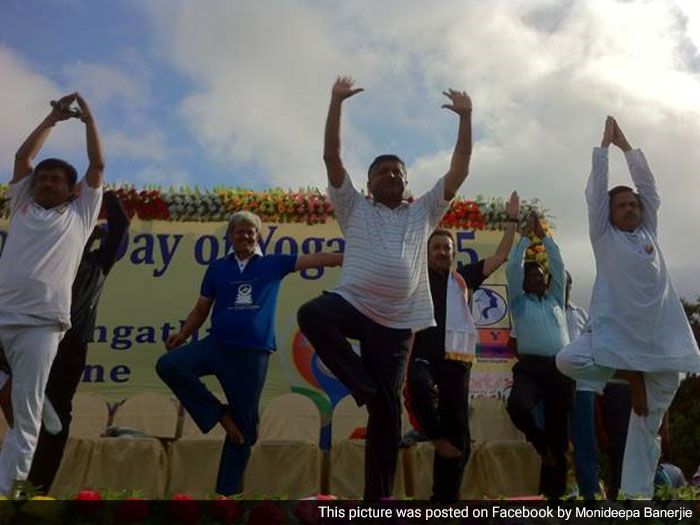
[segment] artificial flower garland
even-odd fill
[[[300,189],[296,191],[277,188],[261,191],[255,191],[243,188],[217,188],[201,191],[196,187],[192,190],[188,188],[162,190],[158,188],[147,188],[139,190],[132,186],[114,186],[106,185],[106,189],[115,191],[131,218],[135,216],[144,221],[153,220],[212,222],[226,221],[231,213],[246,210],[258,214],[263,222],[322,224],[334,217],[334,208],[327,194],[315,188]],[[474,199],[456,198],[442,220],[441,227],[465,230],[503,230],[507,219],[504,200],[500,198],[487,199],[479,196]],[[523,220],[533,209],[546,225],[545,210],[541,207],[539,200],[522,201],[520,216]],[[9,213],[9,204],[7,196],[7,185],[0,185],[0,216],[7,217]]]

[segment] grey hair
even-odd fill
[[[229,219],[227,231],[227,235],[238,223],[245,223],[252,224],[260,234],[262,228],[262,224],[261,220],[258,215],[248,211],[239,211],[232,214]]]

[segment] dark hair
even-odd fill
[[[525,261],[523,266],[524,270],[523,279],[523,288],[525,288],[525,282],[527,279],[528,274],[532,271],[537,269],[541,269],[541,267],[539,263],[535,261]]]
[[[55,158],[48,158],[41,161],[34,169],[33,174],[34,176],[42,170],[57,169],[62,169],[66,177],[69,188],[71,188],[77,183],[77,170],[70,164],[63,160]]]
[[[405,173],[406,169],[406,166],[404,162],[401,158],[396,155],[392,154],[383,154],[378,156],[373,160],[368,169],[368,177],[369,177],[373,169],[376,165],[386,161],[392,161],[400,163],[403,167]]]
[[[449,230],[441,228],[436,228],[430,235],[428,239],[428,247],[433,237],[440,236],[445,236],[449,238],[452,242],[453,248],[453,252],[456,248],[454,238],[452,234]]]
[[[640,198],[637,192],[635,192],[633,188],[623,185],[619,185],[612,188],[608,191],[609,201],[609,219],[612,224],[613,212],[613,201],[615,196],[622,193],[631,192],[636,198],[641,209],[642,203]]]

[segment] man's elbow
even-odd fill
[[[14,168],[14,174],[26,175],[32,172],[32,167],[30,158],[26,156],[17,154],[15,157]]]
[[[324,153],[323,158],[324,163],[329,171],[338,171],[342,166],[341,156],[337,153]]]
[[[14,161],[16,166],[24,166],[29,165],[30,161],[30,157],[25,153],[20,150],[15,153]]]
[[[104,161],[103,160],[99,160],[97,161],[91,161],[89,164],[89,170],[94,172],[97,174],[101,175],[104,173],[106,166]]]
[[[210,308],[207,304],[207,306],[201,306],[196,308],[195,313],[195,317],[197,321],[201,323],[205,321],[209,314]]]

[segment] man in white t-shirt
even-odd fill
[[[443,106],[459,115],[459,132],[449,171],[425,194],[411,203],[407,201],[405,164],[396,155],[380,155],[369,166],[367,185],[371,198],[367,198],[355,189],[344,167],[340,153],[340,119],[342,101],[363,90],[354,87],[351,78],[341,77],[334,83],[325,131],[324,156],[329,182],[329,193],[335,208],[335,214],[346,241],[343,266],[339,284],[332,293],[327,293],[303,305],[298,312],[299,326],[325,364],[350,390],[358,404],[366,404],[369,415],[366,440],[364,499],[376,501],[391,494],[396,467],[400,437],[401,415],[400,394],[412,333],[435,325],[427,268],[427,239],[440,220],[468,173],[471,154],[471,101],[466,93],[450,90],[444,93],[452,103]],[[360,340],[361,356],[354,352],[346,337]]]
[[[27,138],[16,153],[13,176],[9,189],[11,213],[8,235],[0,259],[0,337],[13,377],[11,397],[15,425],[7,432],[0,454],[0,495],[10,495],[15,481],[27,479],[38,438],[46,384],[59,341],[70,326],[71,289],[85,245],[96,223],[101,205],[104,162],[98,132],[88,105],[78,93],[72,93],[54,103],[52,111]],[[84,179],[76,185],[77,173],[74,167],[61,159],[45,159],[32,169],[32,162],[56,124],[72,117],[80,118],[85,124],[89,165]],[[78,109],[71,109],[72,102],[77,102]],[[0,382],[4,383],[6,377],[3,373]]]
[[[578,386],[601,392],[607,381],[614,377],[629,381],[633,413],[630,418],[622,470],[621,491],[628,496],[652,497],[654,476],[660,453],[657,435],[662,419],[674,396],[680,381],[679,372],[700,372],[700,354],[682,306],[668,273],[657,235],[660,200],[653,175],[641,150],[633,150],[614,119],[608,116],[601,147],[593,150],[592,169],[586,189],[590,236],[596,260],[597,273],[592,295],[590,329],[557,354],[557,366],[565,374],[576,380]],[[622,185],[608,191],[608,146],[612,143],[624,152],[636,190]]]

